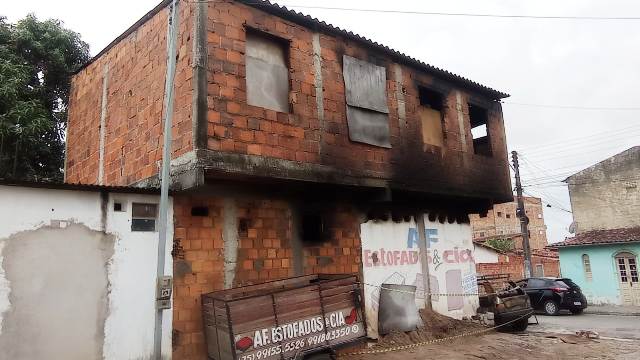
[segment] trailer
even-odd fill
[[[361,288],[356,275],[328,275],[314,274],[214,292],[202,295],[203,323],[209,358],[215,360],[245,360],[298,359],[320,353],[330,353],[332,349],[364,340],[366,336],[365,322],[361,304]]]

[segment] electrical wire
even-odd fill
[[[564,16],[542,15],[503,14],[479,13],[451,12],[436,12],[405,10],[383,9],[361,8],[333,7],[324,6],[306,5],[288,4],[283,6],[307,9],[330,10],[340,11],[359,12],[404,14],[415,15],[443,16],[462,17],[497,18],[526,19],[561,20],[593,20],[597,21],[606,20],[640,20],[640,17],[626,16]],[[255,3],[260,5],[260,2]]]
[[[539,104],[527,103],[523,103],[507,101],[502,101],[501,104],[511,105],[532,107],[549,108],[561,109],[582,110],[607,111],[640,111],[640,107],[589,107],[585,106],[565,105]]]
[[[571,146],[579,145],[585,143],[589,143],[598,142],[602,139],[607,139],[616,138],[617,136],[626,135],[631,131],[635,131],[640,130],[640,124],[634,124],[634,125],[612,130],[604,131],[594,134],[578,137],[570,138],[558,141],[544,143],[534,146],[524,147],[519,149],[519,152],[531,153],[540,152],[546,152],[559,147],[564,148]]]

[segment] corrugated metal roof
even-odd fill
[[[616,244],[634,242],[640,242],[640,227],[635,227],[631,228],[624,228],[604,230],[594,230],[578,234],[571,238],[567,238],[565,241],[549,245],[549,247],[560,248],[560,247],[579,246],[591,245]]]
[[[236,0],[236,1],[261,10],[318,31],[340,35],[368,46],[387,54],[399,62],[403,62],[408,65],[417,67],[425,71],[486,94],[495,99],[499,99],[509,97],[509,94],[488,87],[461,76],[426,63],[379,43],[355,33],[346,30],[312,17],[269,1],[270,0]]]
[[[125,186],[108,186],[88,184],[75,184],[59,182],[43,181],[13,180],[0,178],[0,185],[20,187],[39,188],[65,190],[97,192],[122,193],[151,194],[160,194],[160,189],[158,188]]]
[[[389,47],[357,34],[338,27],[315,18],[266,0],[234,0],[245,5],[250,6],[314,30],[344,37],[386,54],[398,62],[415,67],[441,78],[446,79],[463,87],[469,88],[484,94],[491,98],[496,100],[509,97],[509,94],[488,87],[456,74],[429,64],[393,49]],[[130,34],[160,11],[170,4],[170,0],[164,0],[152,10],[144,16],[79,69],[76,73],[85,68]]]

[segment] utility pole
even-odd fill
[[[518,209],[517,213],[520,221],[522,237],[523,237],[525,279],[531,277],[531,254],[529,242],[528,223],[529,221],[526,214],[522,192],[522,188],[519,170],[518,155],[516,151],[512,151],[512,158],[515,175]]]
[[[432,310],[432,304],[431,300],[432,298],[431,293],[429,265],[428,244],[426,237],[426,229],[424,216],[424,212],[421,211],[415,215],[415,219],[417,227],[420,255],[421,253],[421,262],[423,278],[424,295],[425,305],[426,309]]]
[[[176,68],[176,50],[177,34],[179,27],[178,0],[173,0],[170,9],[167,34],[167,64],[164,95],[164,106],[163,153],[161,175],[161,191],[158,228],[159,237],[158,242],[157,267],[157,282],[158,290],[165,277],[165,265],[168,219],[168,208],[169,204],[168,193],[170,185],[171,139],[174,99],[174,87]],[[162,359],[162,332],[163,312],[167,307],[167,303],[160,300],[160,296],[156,295],[156,317],[154,333],[154,358],[158,360]],[[170,294],[171,281],[169,280],[165,285]]]

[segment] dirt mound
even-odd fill
[[[455,319],[438,313],[432,310],[422,309],[420,313],[424,326],[416,331],[404,332],[396,331],[380,338],[375,347],[380,347],[384,348],[401,345],[406,345],[421,342],[450,337],[461,334],[486,329],[482,325],[468,321]]]

